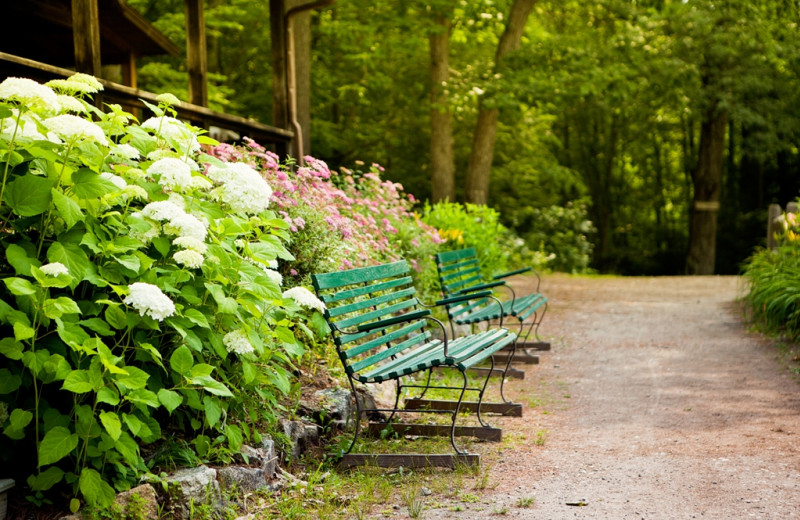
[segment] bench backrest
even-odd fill
[[[458,250],[436,253],[435,258],[442,292],[444,297],[454,295],[484,282],[475,248],[466,248]],[[475,311],[490,302],[487,298],[473,300],[469,302],[447,306],[449,316],[456,319]]]
[[[325,317],[332,329],[332,333],[340,359],[349,375],[370,371],[388,362],[395,356],[424,343],[430,339],[430,332],[425,330],[427,322],[421,317],[430,314],[428,310],[418,310],[419,304],[407,262],[402,260],[394,263],[322,274],[312,274],[312,280],[316,293],[326,305]],[[392,324],[392,318],[403,314],[417,319]],[[369,329],[377,324],[377,328]]]
[[[483,282],[483,278],[476,252],[474,248],[468,248],[464,249],[437,253],[435,256],[436,263],[442,290],[444,296],[456,293],[460,291]]]

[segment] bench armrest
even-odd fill
[[[500,274],[493,276],[493,279],[496,280],[516,275],[532,271],[532,267],[523,268]]]
[[[422,309],[415,311],[409,312],[401,315],[388,318],[358,325],[357,330],[360,332],[366,332],[380,328],[388,327],[389,326],[426,317],[430,315],[431,311],[427,309]]]
[[[484,291],[488,289],[504,285],[507,283],[501,280],[497,280],[499,281],[495,281],[479,284],[473,285],[469,287],[459,290],[454,293],[459,295],[469,293],[476,291]]]
[[[433,306],[437,306],[448,305],[468,301],[474,299],[486,298],[492,295],[492,291],[481,291],[477,292],[459,295],[446,298],[434,302]]]

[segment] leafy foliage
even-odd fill
[[[800,336],[800,226],[794,214],[785,214],[780,217],[784,229],[779,239],[779,247],[773,250],[765,249],[756,252],[745,265],[744,274],[749,282],[749,290],[745,299],[751,311],[753,319],[770,331],[785,334],[792,340],[796,341]]]
[[[157,461],[146,458],[146,446],[173,432],[188,437],[200,459],[226,459],[254,434],[252,424],[273,419],[279,398],[290,389],[290,370],[305,350],[292,331],[312,314],[302,300],[285,295],[268,266],[293,259],[285,245],[290,241],[289,225],[267,206],[270,188],[253,169],[241,164],[227,164],[200,151],[201,132],[170,117],[174,97],[164,96],[153,117],[141,124],[116,105],[103,114],[82,98],[102,87],[93,78],[77,75],[52,87],[80,97],[66,99],[34,81],[11,78],[0,84],[0,166],[3,170],[0,213],[1,274],[0,325],[3,331],[0,403],[7,413],[0,415],[5,442],[0,443],[0,461],[31,488],[34,502],[44,500],[44,493],[64,488],[91,504],[109,505],[115,491],[127,489]]]

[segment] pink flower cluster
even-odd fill
[[[324,221],[332,234],[331,239],[343,243],[344,249],[340,262],[342,269],[396,260],[404,257],[403,244],[399,244],[398,227],[405,223],[414,223],[419,233],[409,241],[408,247],[417,247],[422,239],[437,244],[443,242],[435,228],[424,223],[411,211],[415,198],[404,193],[402,185],[380,178],[381,166],[374,163],[366,173],[341,168],[341,172],[331,171],[325,162],[309,156],[305,157],[305,166],[294,169],[280,164],[278,156],[251,140],[247,140],[242,148],[224,144],[211,149],[210,154],[224,161],[245,162],[257,168],[273,189],[271,203],[288,223],[292,232],[305,228],[305,220],[293,215],[293,208],[303,206],[325,214]],[[416,263],[415,258],[408,258],[412,265]]]

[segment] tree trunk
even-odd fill
[[[431,107],[430,111],[431,123],[431,177],[432,197],[433,203],[446,200],[455,201],[454,159],[452,129],[446,83],[449,79],[449,44],[451,24],[448,18],[440,16],[436,18],[437,31],[429,36],[430,54],[430,67],[431,89],[430,97]]]
[[[477,204],[486,204],[488,197],[491,167],[493,159],[496,134],[498,123],[498,109],[486,107],[482,99],[479,103],[479,113],[473,139],[472,147],[467,170],[466,187],[466,201]],[[502,58],[508,53],[517,50],[520,46],[526,23],[536,0],[514,0],[511,8],[506,27],[500,39],[495,56],[495,72],[499,71]]]
[[[718,109],[717,103],[712,103],[702,123],[697,164],[694,175],[694,195],[690,218],[689,250],[687,255],[686,272],[691,275],[705,275],[714,273],[717,225],[725,147],[725,136],[728,123],[728,115],[726,111]]]

